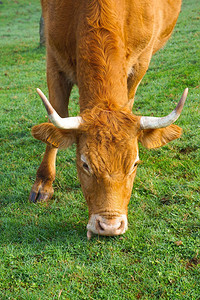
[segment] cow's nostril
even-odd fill
[[[97,220],[96,223],[96,228],[98,232],[100,232],[105,231],[103,232],[108,233],[109,231],[110,235],[112,232],[113,234],[117,232],[115,231],[122,231],[124,229],[125,225],[125,224],[124,220],[120,220],[122,221],[115,223],[117,224],[107,224],[99,220]]]
[[[105,231],[104,230],[103,226],[102,226],[100,221],[98,221],[98,227],[101,231]]]
[[[122,220],[118,228],[119,229],[117,230],[124,229],[125,224],[124,220]]]

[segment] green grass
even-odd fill
[[[38,86],[47,92],[45,73],[45,48],[39,48],[38,26],[41,11],[39,1],[22,0],[18,1],[4,0],[0,10],[1,25],[0,38],[0,99],[1,103],[0,120],[1,158],[0,181],[0,299],[160,299],[199,299],[200,292],[199,279],[200,214],[199,199],[200,174],[199,170],[200,154],[199,122],[200,76],[200,35],[199,31],[200,17],[200,4],[198,0],[184,0],[181,13],[173,35],[163,50],[159,51],[153,58],[150,67],[139,88],[135,99],[134,112],[138,114],[162,116],[170,112],[178,101],[185,87],[189,87],[189,96],[182,114],[177,122],[184,130],[182,137],[161,149],[149,151],[140,147],[140,158],[144,163],[139,166],[129,207],[129,230],[124,236],[111,238],[94,236],[89,242],[86,238],[86,228],[88,217],[88,210],[77,177],[75,162],[75,147],[59,152],[57,163],[57,177],[54,185],[55,195],[49,204],[29,204],[28,196],[44,151],[44,145],[32,138],[30,132],[33,125],[46,121],[45,111],[34,89]],[[70,115],[78,114],[78,92],[76,87],[71,96]]]

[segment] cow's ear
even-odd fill
[[[166,144],[171,141],[180,137],[182,132],[182,130],[179,126],[175,125],[171,125],[164,128],[158,129],[152,129],[142,130],[140,136],[139,135],[139,140],[142,144],[145,147],[149,149],[156,148],[158,148]]]
[[[76,140],[76,134],[75,130],[66,130],[58,128],[56,128],[53,124],[49,123],[42,123],[44,124],[37,125],[32,128],[32,132],[33,137],[55,148],[58,148],[65,149],[72,145]]]

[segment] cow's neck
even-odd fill
[[[80,100],[80,108],[82,112],[86,108],[89,108],[101,104],[101,106],[123,106],[128,102],[127,89],[126,58],[123,29],[123,20],[119,20],[123,10],[118,6],[116,6],[116,1],[98,0],[100,1],[90,0],[88,6],[86,6],[85,12],[82,20],[80,24],[77,48],[77,65],[78,74],[77,72]],[[107,11],[106,16],[104,16],[104,11]]]

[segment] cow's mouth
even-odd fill
[[[93,214],[90,218],[87,227],[88,231],[87,232],[87,239],[91,239],[93,233],[95,234],[107,236],[115,236],[123,234],[127,230],[128,226],[127,218],[126,215],[122,215],[118,217],[112,218],[111,219],[103,217],[102,216],[97,214]]]

